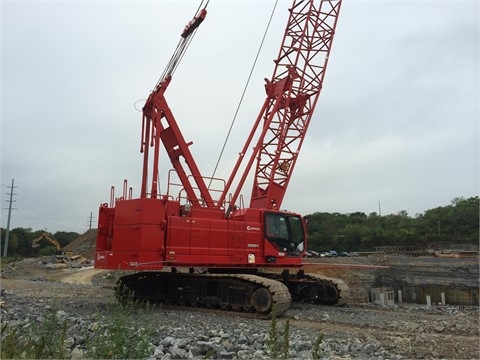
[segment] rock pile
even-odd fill
[[[239,316],[207,311],[186,311],[144,308],[141,313],[137,312],[130,319],[128,328],[133,336],[143,327],[150,326],[153,330],[148,340],[149,344],[150,359],[272,359],[272,322],[263,320],[243,318]],[[107,310],[108,306],[102,305],[90,313],[86,312],[84,304],[74,302],[66,306],[62,303],[54,304],[44,300],[33,302],[17,297],[8,291],[5,296],[11,306],[2,310],[2,326],[7,323],[9,328],[28,329],[44,322],[53,309],[59,327],[65,322],[68,326],[68,332],[64,344],[68,357],[73,359],[86,358],[89,344],[88,338],[97,327],[107,329],[116,318]],[[331,359],[335,358],[384,359],[405,359],[404,355],[391,353],[379,343],[355,336],[344,338],[335,338],[326,336],[317,348],[324,358]],[[312,357],[316,341],[321,332],[290,327],[288,339],[289,343],[288,359],[307,359]],[[284,336],[286,319],[278,319],[278,341],[276,357],[283,353]],[[300,313],[302,309],[297,309],[293,312]],[[149,325],[144,322],[149,318]],[[295,317],[289,321],[295,322]]]
[[[298,303],[294,303],[285,315],[277,320],[277,346],[272,345],[272,321],[253,319],[241,313],[228,313],[203,309],[174,309],[161,306],[154,308],[142,307],[133,312],[115,305],[113,286],[118,273],[85,268],[56,271],[46,270],[39,259],[27,259],[8,266],[2,272],[2,305],[0,325],[4,339],[4,329],[15,329],[24,337],[32,328],[44,326],[53,313],[56,326],[67,325],[64,345],[66,358],[108,358],[94,351],[102,343],[111,351],[106,341],[92,342],[92,336],[113,337],[117,345],[130,349],[140,345],[147,351],[142,355],[126,353],[116,358],[185,359],[268,359],[283,356],[288,338],[288,358],[359,359],[479,359],[479,308],[475,306],[429,306],[418,304],[406,304],[384,307],[367,303],[351,303],[343,307],[332,307]],[[122,316],[124,328],[114,331],[119,322],[118,315]],[[288,319],[288,337],[283,336]],[[316,347],[321,334],[323,338]]]
[[[272,321],[246,318],[238,314],[229,314],[207,310],[183,310],[143,307],[134,311],[122,309],[127,320],[126,341],[147,336],[147,347],[150,359],[269,359],[281,356],[284,350],[286,321],[289,320],[288,341],[288,359],[313,359],[316,349],[321,359],[405,359],[416,358],[408,350],[421,344],[429,358],[449,358],[441,349],[442,337],[436,338],[437,333],[442,336],[455,335],[466,337],[478,335],[478,321],[471,321],[475,316],[478,320],[478,308],[461,309],[457,307],[428,308],[417,306],[405,306],[383,309],[375,306],[334,308],[330,307],[320,307],[308,304],[293,304],[286,317],[278,319],[275,328],[278,332],[275,357],[272,346]],[[9,306],[2,310],[1,325],[8,324],[8,328],[28,329],[45,321],[49,311],[53,309],[59,326],[66,321],[68,330],[64,344],[68,358],[76,359],[87,358],[92,345],[88,338],[99,328],[105,333],[118,321],[114,303],[102,301],[93,303],[77,298],[71,298],[56,302],[52,299],[39,299],[34,302],[31,298],[21,297],[8,290],[4,296]],[[411,320],[425,314],[433,320]],[[345,331],[347,322],[351,327],[366,331]],[[317,349],[315,345],[320,335],[324,336]],[[76,287],[78,291],[83,289],[87,290],[88,286]],[[459,354],[459,349],[451,349]],[[452,316],[457,321],[450,321]],[[416,354],[422,357],[426,354]]]

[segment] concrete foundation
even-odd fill
[[[459,259],[446,261],[436,258],[428,258],[418,259],[414,264],[407,257],[396,257],[388,260],[390,268],[376,270],[374,287],[389,287],[393,289],[394,294],[398,294],[395,300],[410,303],[426,304],[426,296],[429,295],[433,304],[468,305],[478,306],[480,297],[479,286],[479,268],[478,259],[465,260]]]

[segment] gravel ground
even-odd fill
[[[319,347],[321,359],[479,359],[479,307],[438,306],[434,307],[408,305],[385,307],[368,304],[358,304],[341,307],[331,307],[294,303],[283,318],[276,319],[279,338],[285,342],[282,334],[288,321],[289,359],[305,359],[314,357],[315,343],[321,333],[323,337]],[[67,358],[87,358],[89,344],[85,340],[85,334],[98,326],[103,326],[111,321],[107,309],[113,305],[113,274],[89,269],[46,270],[36,259],[27,259],[8,268],[2,272],[3,307],[1,322],[22,330],[45,320],[45,311],[54,310],[58,319],[68,324],[68,333],[65,343]],[[160,307],[133,310],[128,337],[134,337],[148,323],[152,325],[153,333],[148,339],[149,359],[272,359],[272,351],[268,344],[271,339],[272,322],[248,317],[240,313],[229,313],[204,309],[176,309]]]

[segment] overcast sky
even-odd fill
[[[344,1],[322,92],[282,207],[305,215],[318,211],[347,213],[356,212],[391,214],[405,209],[411,217],[435,207],[448,205],[453,198],[477,196],[479,191],[479,5],[477,1],[367,1]],[[98,205],[109,201],[111,184],[120,191],[124,179],[128,179],[136,198],[139,194],[142,158],[139,152],[141,116],[133,104],[146,98],[160,76],[175,48],[184,27],[198,9],[198,1],[2,1],[2,43],[1,174],[2,208],[8,208],[11,180],[15,178],[14,205],[10,227],[84,232],[88,228],[90,213],[96,228]],[[173,79],[166,96],[193,154],[202,173],[211,175],[240,98],[275,1],[210,1],[206,20],[200,27]],[[279,1],[266,41],[216,176],[227,177],[265,98],[262,79],[271,77],[291,1]],[[8,210],[2,209],[2,227],[6,227]],[[165,157],[161,164],[164,174],[171,166]]]

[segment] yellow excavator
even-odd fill
[[[39,247],[42,240],[44,240],[48,241],[55,246],[56,250],[56,257],[57,261],[61,262],[66,261],[64,260],[69,261],[71,256],[73,256],[73,252],[71,251],[66,251],[62,250],[60,243],[49,234],[45,232],[39,236],[32,241],[32,247]]]

